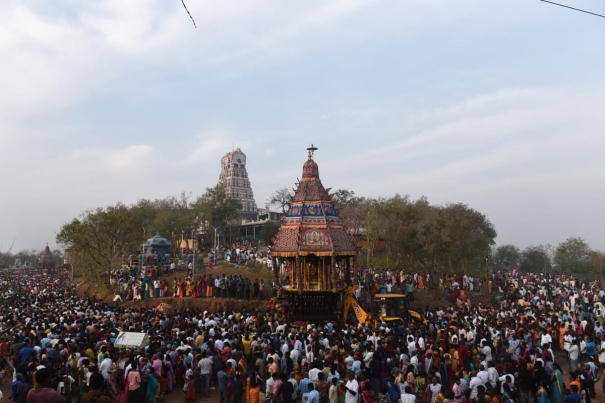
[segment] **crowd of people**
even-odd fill
[[[227,275],[213,274],[211,270],[204,270],[203,274],[194,275],[192,270],[188,271],[186,277],[178,278],[174,272],[170,272],[162,278],[161,272],[153,266],[148,267],[144,266],[140,271],[135,265],[133,268],[119,268],[113,271],[110,285],[116,288],[121,300],[146,300],[152,298],[172,297],[213,298],[228,298],[242,300],[257,300],[264,299],[266,287],[264,279],[251,279],[242,275]]]
[[[200,308],[166,314],[151,308],[126,308],[89,297],[78,297],[72,288],[47,277],[6,275],[0,289],[3,296],[0,320],[0,366],[4,374],[12,377],[11,400],[22,403],[79,401],[85,403],[157,403],[176,395],[178,399],[242,403],[258,403],[268,398],[275,403],[367,403],[379,401],[390,403],[571,403],[590,402],[600,386],[601,371],[605,365],[605,344],[603,324],[605,293],[597,282],[581,281],[570,276],[515,273],[498,273],[485,280],[501,298],[488,305],[442,303],[442,307],[422,310],[429,323],[396,321],[372,327],[338,320],[321,323],[290,322],[278,312],[252,308],[239,312],[213,312]],[[430,282],[432,277],[389,272],[379,275],[366,270],[360,277],[366,290],[396,287],[415,293]],[[149,342],[140,348],[120,349],[114,345],[120,332],[145,333]],[[475,283],[461,276],[433,276],[442,288],[470,292]],[[255,286],[249,288],[245,287],[225,290],[220,286],[220,297],[254,297]],[[167,289],[175,295],[205,291],[178,281]],[[218,296],[216,286],[205,297]]]

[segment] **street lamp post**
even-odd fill
[[[193,252],[192,271],[192,276],[194,279],[195,275],[195,235],[194,233],[195,229],[192,229],[192,248]]]
[[[488,264],[489,256],[486,256],[485,259],[486,278],[485,281],[485,291],[486,295],[489,291],[489,290],[487,286],[490,279],[489,280],[490,275],[489,272],[489,268]]]
[[[221,226],[217,226],[217,227],[212,226],[212,227],[215,231],[214,248],[214,265],[216,265],[216,256],[218,248],[218,228],[219,230]]]

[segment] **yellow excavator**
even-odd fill
[[[375,302],[378,308],[377,310],[378,314],[376,319],[372,314],[365,311],[361,306],[354,293],[356,288],[350,286],[345,290],[344,305],[344,320],[346,323],[349,319],[349,311],[352,309],[359,323],[363,325],[370,325],[375,320],[382,322],[407,321],[412,320],[418,323],[424,324],[428,324],[428,320],[419,312],[410,310],[406,295],[402,294],[396,294],[388,293],[375,295]]]

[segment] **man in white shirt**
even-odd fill
[[[471,329],[469,329],[466,334],[466,340],[469,342],[473,342],[475,338],[475,334],[473,330]]]
[[[410,386],[406,386],[405,388],[405,392],[401,394],[401,402],[404,403],[415,403],[416,401],[416,395],[412,393],[412,390]]]
[[[110,370],[112,362],[112,361],[107,353],[104,353],[104,358],[99,366],[99,371],[103,376],[106,381],[110,381]]]
[[[271,376],[270,375],[266,382],[266,393],[265,391],[266,396],[268,396],[272,394],[275,381],[275,379]]]
[[[345,399],[345,403],[358,403],[359,386],[357,382],[354,378],[354,374],[351,370],[347,374],[348,381],[345,385],[345,392],[346,390]]]
[[[488,372],[483,365],[480,366],[480,370],[477,374],[477,376],[481,381],[484,386],[488,381],[488,377],[489,378]]]
[[[491,387],[495,388],[499,377],[498,371],[496,370],[495,365],[493,361],[489,361],[491,362],[488,362],[488,371],[487,369],[488,377],[488,382],[493,386]]]
[[[282,354],[285,355],[289,350],[289,346],[287,342],[288,341],[282,340],[283,345],[282,343],[281,350]]]
[[[218,337],[214,344],[215,349],[219,351],[219,352],[223,350],[224,344],[222,338]]]
[[[410,356],[414,355],[416,350],[416,343],[414,338],[412,335],[408,335],[407,339],[408,351],[410,355]]]
[[[297,349],[293,348],[290,352],[290,357],[295,365],[299,364],[298,363],[299,357],[299,353]]]
[[[483,342],[482,345],[483,343],[482,353],[485,354],[485,361],[487,362],[492,361],[492,351],[487,342]]]
[[[309,380],[315,384],[318,382],[318,375],[321,371],[322,373],[321,369],[317,368],[318,367],[313,367],[310,371],[309,369],[308,376]]]
[[[471,379],[469,383],[469,389],[471,389],[470,399],[476,400],[478,395],[478,386],[480,386],[484,385],[480,378],[478,376],[477,378],[477,373],[476,371],[472,371],[471,375]]]
[[[601,368],[605,366],[605,341],[604,339],[601,343],[597,352],[598,354],[598,359],[601,364]]]
[[[353,353],[351,352],[344,360],[345,366],[346,364],[347,371],[351,371],[353,366],[354,360],[352,356]]]
[[[375,333],[374,331],[372,335],[367,337],[367,340],[371,342],[374,346],[375,349],[377,346],[377,338]]]
[[[570,372],[574,372],[577,368],[577,362],[579,357],[580,351],[577,341],[573,341],[568,351],[569,355],[569,364]]]
[[[542,335],[541,340],[541,345],[543,346],[548,343],[548,344],[552,344],[552,339],[551,335],[547,332],[546,333]]]
[[[295,349],[298,351],[299,355],[301,354],[303,349],[303,345],[299,338],[295,341],[294,348]]]
[[[572,329],[570,324],[568,327],[568,330],[564,337],[564,349],[565,351],[569,351],[569,347],[570,348],[573,341],[573,337],[571,334]]]
[[[500,377],[499,378],[499,379],[501,383],[501,393],[504,394],[504,385],[507,384],[513,384],[514,382],[514,375],[508,373]]]
[[[423,337],[421,336],[419,336],[417,341],[419,349],[421,350],[425,350],[425,341]]]

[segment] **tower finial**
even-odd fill
[[[311,160],[313,157],[314,153],[318,148],[311,144],[311,147],[307,148],[308,152],[308,156]]]

